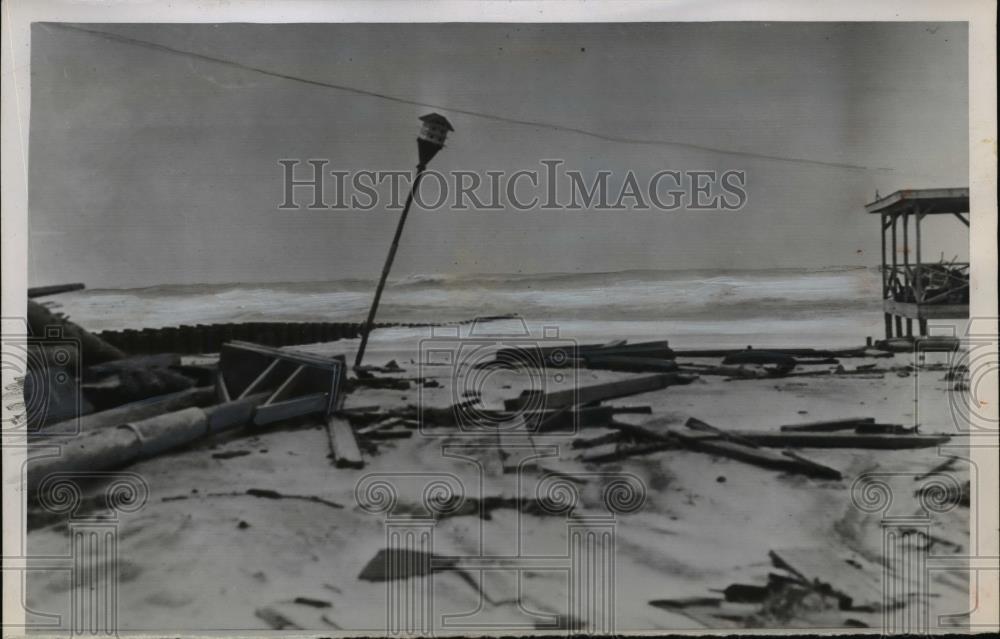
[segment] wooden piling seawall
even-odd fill
[[[223,343],[235,340],[247,341],[267,346],[277,347],[334,341],[361,337],[363,324],[343,322],[238,322],[236,323],[184,325],[171,327],[115,330],[96,333],[101,339],[131,355],[154,354],[168,352],[183,354],[213,353],[219,351]],[[379,323],[374,325],[374,329],[395,328],[416,328],[468,323],[496,319],[507,319],[511,316],[481,318],[451,323]]]
[[[339,340],[360,337],[361,323],[321,322],[248,322],[241,323],[181,325],[173,327],[114,330],[97,333],[100,338],[132,355],[151,354],[166,352],[189,354],[218,352],[224,342],[235,340],[249,341],[263,345],[277,347]],[[376,328],[391,327],[395,324],[378,324]]]

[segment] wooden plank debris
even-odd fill
[[[253,422],[257,427],[287,420],[309,414],[324,412],[329,403],[328,393],[315,393],[277,402],[268,402],[258,407],[255,412]]]
[[[609,429],[601,428],[592,433],[575,438],[570,446],[575,449],[590,448],[606,444],[615,443],[621,440],[622,436],[622,431],[615,429]]]
[[[530,403],[535,403],[548,409],[574,405],[583,405],[659,390],[674,385],[691,383],[696,377],[672,373],[661,374],[638,377],[549,393],[535,399],[530,391],[523,392],[518,398],[505,401],[505,410],[515,411]]]
[[[529,363],[539,366],[554,368],[573,366],[581,359],[589,359],[593,357],[632,357],[666,359],[673,359],[674,354],[666,340],[628,344],[623,340],[607,344],[573,345],[561,345],[542,347],[532,345],[507,347],[497,350],[496,361],[515,365]]]
[[[781,368],[758,366],[720,366],[680,363],[679,371],[701,375],[722,376],[733,379],[767,379],[783,377],[790,375],[788,368]]]
[[[707,358],[723,358],[740,353],[763,351],[796,357],[813,358],[817,359],[826,358],[893,357],[892,353],[882,349],[865,346],[843,349],[825,349],[782,347],[768,347],[764,349],[755,349],[751,347],[744,349],[688,349],[675,351],[675,356],[680,357]]]
[[[596,370],[603,370],[623,372],[645,372],[649,373],[662,372],[674,372],[678,370],[678,364],[672,359],[668,359],[638,356],[602,355],[588,355],[582,358],[582,365],[589,369]]]
[[[364,436],[368,439],[373,440],[383,440],[406,439],[412,437],[414,431],[407,429],[382,429],[369,432]]]
[[[729,354],[724,357],[722,361],[722,365],[742,365],[746,364],[769,365],[774,365],[784,369],[790,370],[795,367],[796,363],[795,357],[784,353],[760,350],[749,350]]]
[[[858,434],[880,434],[903,435],[910,435],[917,434],[917,426],[908,427],[901,424],[877,423],[865,423],[859,425],[855,428],[854,432]]]
[[[878,434],[794,432],[783,433],[742,431],[727,431],[732,434],[764,447],[823,448],[899,449],[910,449],[934,447],[946,443],[951,439],[949,434],[930,434],[926,435],[910,434],[895,435],[891,434]]]
[[[714,433],[724,439],[753,448],[759,447],[751,441],[718,428],[691,416],[685,423],[685,426],[693,430],[704,432]]]
[[[580,461],[586,463],[599,463],[624,459],[629,457],[654,453],[677,448],[678,443],[669,441],[644,442],[633,444],[614,443],[597,446],[589,450],[579,457]]]
[[[677,438],[686,446],[694,450],[720,455],[762,467],[805,475],[822,479],[841,480],[842,476],[839,471],[800,457],[791,457],[770,451],[750,447],[735,441],[723,439],[714,434],[690,433],[679,431],[671,431],[670,436]]]
[[[349,422],[337,416],[332,416],[327,419],[326,427],[330,448],[330,456],[335,466],[339,468],[364,468],[364,462],[352,428]]]
[[[862,608],[877,611],[883,609],[887,593],[892,593],[892,588],[882,588],[883,570],[881,566],[871,563],[855,553],[835,551],[825,547],[808,548],[772,550],[768,553],[775,567],[785,570],[811,585],[819,591],[836,597],[842,610]],[[906,600],[888,599],[898,604],[907,604]]]
[[[870,417],[865,417],[861,418],[848,418],[833,420],[820,421],[805,423],[784,425],[780,426],[780,431],[785,432],[830,432],[855,429],[858,425],[868,423],[874,423],[876,418]]]

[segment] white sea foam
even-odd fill
[[[519,314],[530,323],[559,326],[562,334],[580,338],[671,336],[700,343],[719,340],[738,344],[761,340],[794,344],[812,340],[857,343],[866,335],[878,334],[881,323],[879,273],[871,269],[832,268],[807,270],[726,271],[631,271],[593,274],[493,275],[438,275],[406,277],[389,282],[377,318],[383,322],[432,322],[461,320],[484,315]],[[374,282],[354,279],[328,282],[162,286],[140,289],[94,289],[53,297],[75,321],[94,330],[240,321],[362,321],[372,298]]]

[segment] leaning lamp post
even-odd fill
[[[394,237],[385,261],[377,288],[366,320],[362,330],[361,341],[354,364],[356,368],[361,366],[369,337],[384,287],[397,251],[402,232],[416,191],[427,164],[443,148],[448,132],[455,131],[446,118],[436,113],[430,113],[419,118],[423,123],[417,139],[418,151],[418,160],[417,171],[396,228]]]

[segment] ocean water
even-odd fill
[[[449,322],[484,316],[516,314],[524,319],[523,329],[533,334],[581,340],[632,339],[668,339],[676,346],[804,345],[856,345],[881,334],[880,275],[874,268],[836,267],[822,269],[731,271],[631,271],[608,273],[520,275],[430,275],[389,280],[377,315],[380,322]],[[253,284],[169,285],[137,289],[92,289],[45,299],[89,330],[156,327],[184,324],[248,321],[364,321],[376,282],[353,279],[336,281]],[[430,332],[428,328],[378,331],[377,342],[414,339]],[[485,330],[506,334],[512,328],[494,321]],[[461,330],[484,330],[482,325]]]

